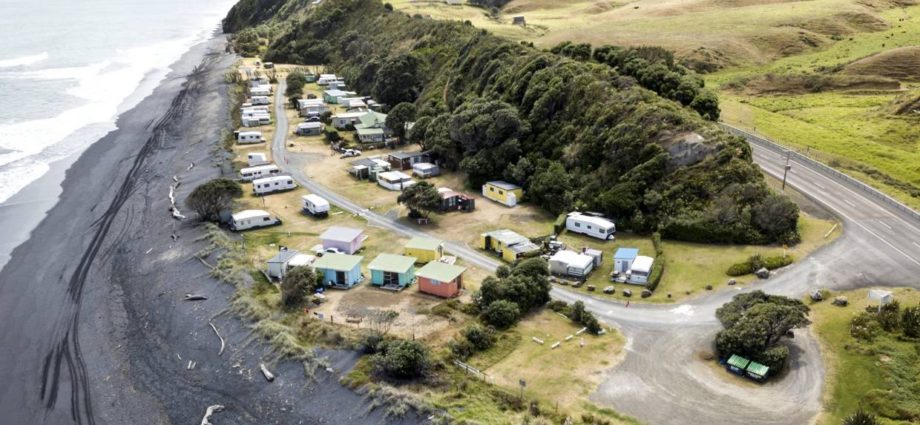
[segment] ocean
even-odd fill
[[[167,0],[0,0],[0,96],[0,206],[12,196],[49,171],[52,163],[78,154],[115,128],[118,115],[134,106],[151,93],[169,72],[169,67],[194,45],[205,40],[219,30],[219,22],[236,0],[201,0],[189,1]]]

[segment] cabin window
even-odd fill
[[[431,279],[430,281],[432,285],[438,285],[442,284],[442,282],[438,280]]]
[[[500,190],[499,189],[499,194],[502,195],[504,195],[504,192]]]

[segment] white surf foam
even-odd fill
[[[49,56],[47,52],[44,52],[39,54],[7,59],[0,59],[0,68],[7,68],[31,65],[48,59]]]

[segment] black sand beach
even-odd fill
[[[334,373],[319,372],[315,382],[305,378],[302,365],[291,362],[272,365],[277,378],[270,384],[258,373],[258,364],[268,358],[269,348],[259,343],[248,343],[250,335],[244,323],[225,312],[234,288],[208,277],[208,269],[192,256],[204,247],[202,227],[192,220],[176,221],[169,215],[167,193],[175,175],[181,182],[176,194],[179,202],[199,183],[222,174],[216,146],[228,121],[227,87],[222,76],[236,58],[226,54],[223,36],[195,47],[174,66],[174,71],[154,93],[118,119],[118,129],[89,148],[67,171],[60,197],[26,242],[16,248],[0,274],[0,416],[4,424],[130,424],[199,423],[208,405],[222,404],[227,409],[211,418],[217,424],[357,424],[390,423],[381,410],[370,411],[369,402],[338,384],[339,375],[354,364],[354,353],[329,353]],[[208,323],[212,321],[228,344],[225,353],[218,355],[220,342]],[[209,300],[197,302],[182,301],[184,293],[205,293]],[[400,422],[418,422],[411,417]]]

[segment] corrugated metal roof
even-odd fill
[[[453,280],[466,271],[465,267],[447,264],[437,261],[433,261],[416,271],[417,276],[442,282],[448,282]]]
[[[284,263],[288,261],[297,255],[298,255],[298,252],[293,250],[283,250],[270,259],[269,258],[268,263]]]
[[[634,259],[638,256],[639,252],[639,248],[620,248],[615,251],[614,256],[615,259]]]
[[[752,373],[759,376],[766,376],[769,370],[769,367],[759,363],[751,361],[747,367],[747,372]]]
[[[743,357],[734,354],[728,359],[727,363],[732,366],[734,366],[742,370],[744,370],[751,362],[747,359]]]
[[[314,267],[318,269],[326,269],[338,271],[349,271],[358,266],[363,259],[363,256],[358,256],[342,254],[328,253],[315,260]]]
[[[518,186],[504,181],[490,181],[485,184],[490,185],[498,187],[507,190],[515,190],[520,189],[522,188]]]
[[[363,234],[363,230],[354,228],[337,226],[332,226],[323,233],[320,237],[320,239],[325,240],[337,241],[349,243],[358,237]]]
[[[443,243],[439,240],[430,238],[418,237],[414,237],[406,244],[406,248],[417,249],[432,250],[436,250]]]
[[[367,268],[374,270],[379,270],[397,273],[405,273],[413,267],[417,259],[413,257],[384,253],[377,256]]]

